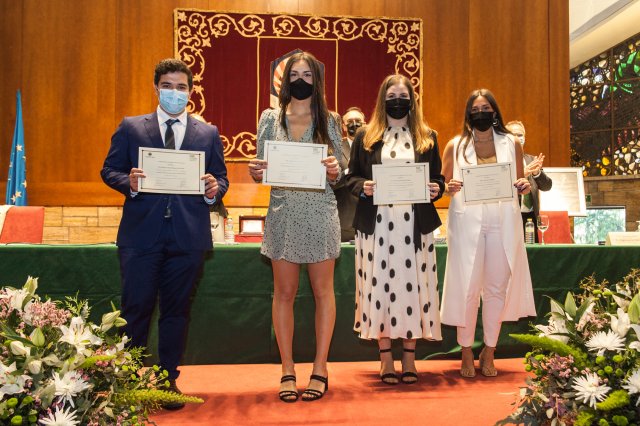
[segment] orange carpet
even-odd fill
[[[161,411],[151,417],[158,426],[199,425],[352,425],[360,426],[381,425],[389,426],[403,425],[491,425],[511,413],[516,396],[526,377],[521,359],[504,359],[495,361],[500,375],[489,379],[478,374],[475,379],[464,379],[458,374],[459,361],[417,361],[420,378],[418,384],[390,386],[381,383],[378,377],[379,362],[347,362],[330,364],[329,391],[320,401],[310,402],[283,403],[277,397],[281,366],[272,364],[187,366],[182,367],[178,385],[183,392],[199,396],[205,400],[204,404],[191,404],[176,412]],[[298,388],[303,390],[311,370],[311,364],[297,364]]]

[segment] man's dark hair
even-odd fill
[[[163,60],[158,63],[155,69],[154,76],[154,83],[157,87],[161,76],[170,73],[177,72],[181,72],[187,74],[189,90],[193,89],[193,75],[191,71],[187,65],[182,61],[178,59],[173,58],[169,58]]]

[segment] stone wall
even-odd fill
[[[636,231],[638,226],[636,221],[640,220],[640,175],[627,175],[623,176],[619,176],[584,178],[585,195],[591,195],[591,206],[626,206],[626,231]]]
[[[87,244],[112,243],[116,241],[118,227],[122,213],[122,207],[45,207],[43,244]],[[266,215],[267,208],[231,208],[227,209],[234,220],[235,233],[239,232],[238,216],[243,215]],[[442,221],[446,224],[446,209],[439,211]],[[442,226],[441,231],[443,237],[446,230],[446,226]]]

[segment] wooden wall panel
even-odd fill
[[[521,119],[527,127],[527,151],[547,153],[549,165],[568,165],[569,122],[568,97],[568,0],[560,0],[306,0],[167,0],[150,5],[146,0],[97,0],[90,2],[74,2],[71,8],[66,0],[17,0],[8,3],[0,18],[2,41],[0,57],[12,59],[5,84],[0,90],[0,150],[0,194],[4,193],[9,145],[13,127],[14,90],[23,86],[25,129],[29,157],[28,174],[30,204],[51,205],[121,205],[122,197],[101,183],[99,172],[113,132],[123,116],[147,113],[158,105],[152,86],[153,68],[159,59],[173,56],[173,8],[179,8],[265,13],[283,12],[313,14],[398,17],[418,17],[424,20],[423,55],[424,111],[429,124],[438,131],[441,146],[460,131],[465,99],[473,88],[487,87],[496,94],[506,119]],[[231,189],[225,200],[229,206],[265,206],[268,202],[268,189],[252,183],[244,163],[229,163]]]
[[[4,205],[4,200],[11,146],[15,122],[16,91],[22,88],[22,42],[23,34],[21,29],[22,15],[22,7],[21,2],[4,2],[0,16],[0,54],[3,64],[3,84],[0,85],[0,203]],[[29,149],[27,155],[31,154]]]

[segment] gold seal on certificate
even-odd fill
[[[323,144],[273,141],[267,140],[264,147],[264,158],[267,162],[267,167],[264,171],[263,178],[263,184],[281,187],[303,188],[310,189],[326,189],[326,169],[321,160],[327,157],[328,146]]]
[[[189,195],[204,194],[205,184],[201,178],[205,173],[205,153],[200,151],[177,150],[139,147],[139,162],[138,167],[143,170],[147,178],[139,178],[139,192],[160,193]]]
[[[372,179],[376,182],[373,197],[373,201],[374,205],[395,204],[429,203],[431,198],[428,185],[429,179],[429,163],[393,163],[391,164],[376,164],[372,165]]]
[[[463,184],[462,191],[465,203],[493,203],[501,201],[509,201],[516,197],[517,193],[513,183],[516,179],[512,176],[511,163],[505,162],[506,163],[485,164],[476,166],[460,167]]]

